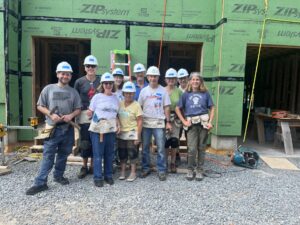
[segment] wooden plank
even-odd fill
[[[257,126],[258,140],[259,144],[264,144],[265,142],[265,135],[264,124],[263,119],[259,118],[261,117],[256,116],[255,118]]]
[[[269,166],[273,169],[277,169],[292,170],[299,170],[296,166],[287,159],[285,158],[273,158],[269,157],[261,156],[261,159]]]
[[[294,154],[293,143],[292,144],[291,132],[289,127],[289,123],[287,122],[280,122],[280,125],[282,130],[282,134],[284,145],[285,153],[289,155],[290,155]]]

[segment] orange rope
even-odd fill
[[[164,9],[162,23],[162,30],[160,44],[159,60],[158,61],[158,68],[160,68],[161,58],[162,53],[162,49],[164,34],[165,23],[166,11],[167,0],[164,0]]]

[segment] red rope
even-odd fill
[[[164,0],[164,9],[162,23],[162,30],[160,44],[159,60],[158,61],[158,68],[160,68],[161,58],[162,53],[162,49],[164,34],[165,23],[166,11],[167,0]]]

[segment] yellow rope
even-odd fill
[[[255,71],[254,76],[252,88],[250,100],[248,111],[246,124],[244,134],[243,143],[245,142],[246,138],[249,121],[250,115],[251,110],[254,99],[254,92],[256,80],[258,69],[259,64],[260,60],[261,50],[263,42],[263,40],[265,29],[266,20],[267,16],[268,6],[268,0],[265,0],[265,7],[264,18],[261,33],[259,47],[258,54],[257,58]]]

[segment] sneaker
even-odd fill
[[[142,171],[140,175],[141,178],[144,178],[148,176],[149,174],[150,176],[151,171],[150,170],[148,171]]]
[[[107,181],[105,182],[109,184],[109,185],[113,185],[114,184],[114,180],[111,178],[106,178],[103,180]]]
[[[191,170],[189,169],[186,175],[186,179],[189,181],[192,181],[194,178],[193,170]]]
[[[56,182],[62,185],[68,185],[69,184],[69,180],[67,178],[63,177],[58,177],[60,178],[54,178],[54,182]]]
[[[104,185],[104,184],[103,180],[94,180],[94,183],[96,187],[103,187]]]
[[[201,170],[196,170],[195,180],[198,181],[202,181],[204,177],[203,175],[203,171]]]
[[[47,184],[43,184],[45,185],[34,186],[30,187],[26,192],[26,195],[34,195],[40,192],[47,190],[48,188]]]
[[[86,178],[86,176],[88,173],[89,172],[87,168],[85,167],[81,167],[80,171],[77,176],[78,176],[79,179],[83,179],[85,176]]]
[[[124,175],[120,175],[122,176],[119,176],[119,180],[125,180],[126,177]]]
[[[158,176],[160,181],[166,181],[167,177],[166,178],[166,173],[159,173]]]
[[[131,175],[125,180],[129,182],[134,182],[132,181],[136,180],[137,176],[135,175]]]
[[[176,166],[174,163],[171,163],[171,173],[177,173]]]
[[[88,171],[88,175],[89,174],[93,175],[93,167],[89,167]]]

